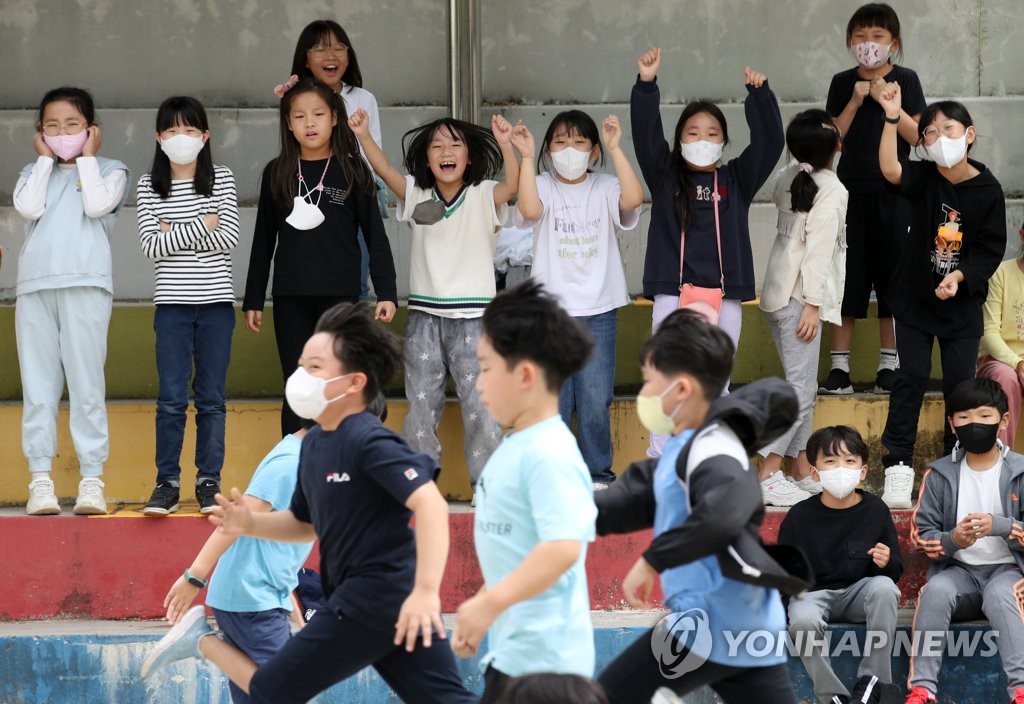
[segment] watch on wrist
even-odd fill
[[[208,581],[195,576],[190,573],[188,569],[185,569],[183,576],[188,583],[195,587],[199,589],[206,588]]]
[[[886,115],[883,115],[883,121],[888,124],[898,124],[900,121],[900,116],[897,115],[896,117],[892,118]]]

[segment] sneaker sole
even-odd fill
[[[818,393],[822,394],[833,395],[852,395],[854,391],[852,386],[848,386],[837,389],[828,389],[824,387],[818,387]]]
[[[765,506],[784,507],[789,508],[811,497],[805,497],[792,500],[772,500],[763,497],[763,502]]]
[[[205,607],[200,606],[189,609],[178,623],[174,625],[145,659],[140,669],[140,677],[145,680],[150,674],[154,664],[167,649],[177,643],[182,633],[186,632],[197,620],[206,618]]]
[[[212,513],[214,508],[215,508],[215,504],[210,506],[204,507],[200,507],[200,513],[203,515],[207,515]]]
[[[59,505],[55,506],[43,506],[30,511],[26,506],[26,515],[33,516],[54,515],[58,515],[61,513],[61,509]]]
[[[171,513],[177,512],[181,506],[178,503],[169,508],[151,507],[146,507],[142,510],[143,515],[152,516],[165,516]]]
[[[909,509],[913,507],[913,502],[910,500],[893,500],[887,499],[883,494],[883,501],[890,509]]]
[[[873,394],[885,395],[889,395],[891,392],[891,390],[882,388],[884,387],[876,385],[873,390]]]
[[[106,506],[101,507],[93,505],[82,505],[76,504],[73,510],[73,514],[86,516],[93,515],[106,515],[108,511]]]

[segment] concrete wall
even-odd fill
[[[277,152],[277,120],[271,88],[287,74],[296,34],[313,17],[331,16],[345,25],[359,54],[365,82],[381,104],[385,150],[397,161],[401,135],[412,126],[443,113],[446,90],[446,2],[439,0],[224,2],[131,3],[124,0],[24,0],[0,2],[0,65],[10,67],[0,99],[0,241],[7,253],[7,266],[0,269],[0,300],[12,298],[16,255],[23,237],[21,220],[9,205],[18,170],[32,159],[33,108],[47,87],[77,83],[93,90],[104,127],[104,154],[126,161],[135,181],[152,161],[154,108],[166,95],[193,93],[211,110],[214,157],[234,170],[243,207],[243,237],[235,256],[236,290],[242,289],[261,166]],[[579,104],[597,117],[612,111],[622,117],[628,131],[628,98],[638,52],[652,43],[663,46],[664,119],[670,130],[682,101],[703,95],[723,102],[733,138],[725,157],[737,155],[748,139],[742,113],[742,68],[749,64],[767,72],[786,116],[823,101],[831,75],[853,63],[844,47],[845,22],[859,2],[824,0],[785,3],[744,0],[654,0],[634,4],[605,0],[518,0],[514,3],[480,0],[484,115],[494,109],[540,133],[563,104]],[[927,96],[963,98],[977,121],[980,136],[975,155],[991,167],[1012,199],[1024,193],[1024,132],[1007,126],[1024,124],[1024,9],[1019,0],[909,0],[894,3],[902,18],[906,64],[919,71]],[[134,210],[129,206],[120,217],[114,237],[116,297],[123,301],[152,297],[152,268],[137,248]],[[774,211],[767,203],[752,209],[755,270],[762,276],[773,233]],[[647,217],[635,231],[622,236],[630,292],[640,293]],[[404,231],[392,220],[387,225],[398,260],[400,295],[407,293],[408,253]],[[1011,199],[1008,218],[1011,236],[1024,220],[1024,201]]]

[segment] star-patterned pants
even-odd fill
[[[441,446],[437,433],[445,402],[445,392],[449,376],[452,377],[461,408],[464,432],[464,450],[471,481],[475,485],[488,458],[500,442],[502,430],[483,407],[475,386],[478,373],[476,347],[482,326],[481,318],[469,319],[448,319],[418,311],[409,311],[405,328],[405,388],[409,406],[403,429],[403,436],[413,449],[440,461]]]

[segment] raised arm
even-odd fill
[[[519,153],[522,159],[520,170],[517,209],[524,220],[530,222],[538,220],[542,217],[544,207],[539,195],[537,184],[536,163],[536,149],[534,137],[520,120],[513,129],[511,139],[512,144]]]
[[[776,97],[769,87],[765,74],[746,67],[744,71],[744,80],[748,94],[744,102],[745,114],[750,134],[750,143],[736,159],[737,167],[735,171],[743,199],[748,202],[752,201],[756,193],[772,174],[785,146],[784,132],[781,115]]]
[[[612,160],[620,186],[619,211],[629,211],[640,206],[643,201],[643,188],[628,158],[620,147],[622,132],[618,117],[610,114],[602,123],[603,139],[606,151]]]
[[[883,125],[882,135],[879,146],[879,163],[882,174],[888,182],[894,185],[900,185],[902,181],[902,166],[898,157],[898,125],[887,121]],[[885,85],[885,89],[880,92],[878,100],[883,109],[885,118],[896,118],[902,114],[901,103],[901,94],[898,82]]]
[[[355,134],[373,171],[384,181],[397,198],[404,199],[406,183],[404,175],[390,163],[387,157],[374,139],[370,129],[370,119],[368,113],[363,109],[358,109],[348,120],[349,126]]]
[[[496,208],[506,203],[515,196],[519,188],[520,166],[511,143],[513,127],[502,115],[493,115],[491,122],[492,132],[499,146],[503,157],[505,179],[495,187],[493,193],[494,203]]]
[[[653,46],[638,59],[638,79],[631,92],[630,109],[632,139],[637,160],[645,181],[652,192],[660,186],[662,180],[672,167],[672,150],[665,138],[660,111],[660,93],[656,80],[661,60],[661,49]]]
[[[918,121],[920,117],[920,113],[913,115],[910,114],[901,106],[898,114],[900,122],[896,124],[898,135],[911,145],[916,144],[919,138],[918,131]],[[881,105],[881,98],[885,93],[889,84],[882,78],[878,77],[870,82],[870,96]],[[896,116],[886,111],[886,116]]]

